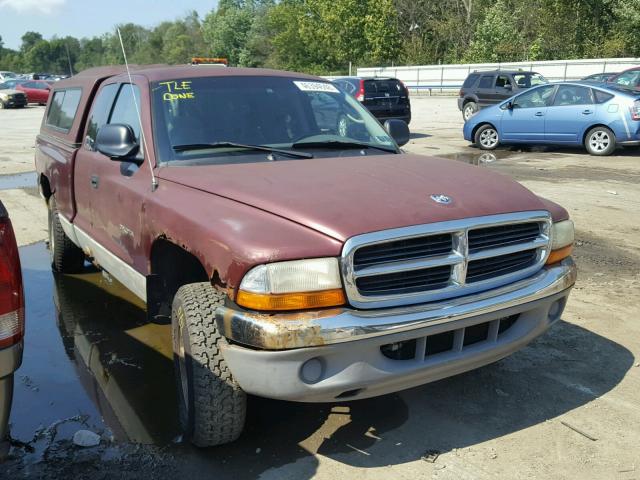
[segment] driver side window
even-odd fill
[[[516,97],[513,101],[513,108],[539,108],[548,106],[552,98],[555,88],[554,84],[532,89]]]
[[[87,123],[87,129],[84,142],[85,148],[91,151],[95,151],[95,142],[98,130],[105,124],[106,124],[117,92],[118,84],[110,84],[103,87],[98,94],[96,99],[94,102],[89,119]]]

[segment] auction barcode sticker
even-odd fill
[[[323,82],[303,81],[296,81],[292,82],[302,91],[317,92],[324,92],[339,93],[339,90],[335,86],[330,83]]]

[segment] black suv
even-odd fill
[[[474,72],[469,74],[460,91],[458,101],[458,107],[462,112],[465,122],[481,108],[495,104],[533,86],[549,83],[540,73],[518,70],[495,70],[493,71]]]
[[[411,109],[408,90],[404,84],[398,79],[385,77],[342,77],[333,80],[333,83],[354,97],[359,101],[382,123],[388,119],[399,119],[405,121],[408,125],[411,120]]]

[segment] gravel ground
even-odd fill
[[[73,279],[53,279],[46,266],[46,209],[32,188],[9,188],[21,179],[5,175],[33,171],[33,143],[44,109],[0,110],[0,197],[10,212],[20,242],[27,289],[29,331],[23,368],[19,371],[12,422],[16,445],[9,460],[0,469],[0,478],[172,478],[176,477],[290,479],[318,478],[479,479],[640,479],[640,359],[640,149],[626,149],[609,158],[590,157],[578,149],[501,149],[488,155],[468,145],[461,137],[462,122],[453,97],[414,97],[413,137],[405,150],[471,163],[511,176],[537,193],[565,206],[576,223],[575,257],[581,273],[561,321],[550,332],[513,356],[481,369],[393,395],[340,405],[306,405],[251,399],[250,425],[243,437],[232,445],[202,451],[172,441],[177,433],[170,419],[175,412],[167,329],[143,324],[141,307],[116,283],[96,272]],[[71,437],[78,428],[89,428],[103,435],[101,446],[84,450],[71,445]],[[429,450],[440,453],[432,464],[422,458]]]

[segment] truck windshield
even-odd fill
[[[336,155],[337,146],[344,150],[366,150],[366,154],[398,153],[398,147],[373,116],[352,97],[326,81],[266,76],[222,76],[178,79],[152,83],[152,92],[154,133],[160,162],[209,163],[223,163],[268,161],[263,150],[222,145],[239,144],[313,153],[314,158]],[[282,160],[296,158],[283,155]],[[311,158],[312,155],[300,155],[301,158]],[[205,148],[208,143],[215,147]],[[199,148],[184,148],[195,145]]]

